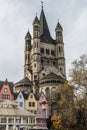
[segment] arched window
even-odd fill
[[[38,47],[38,41],[37,43],[37,49]]]
[[[47,98],[50,98],[50,89],[48,88],[46,88],[45,91]]]
[[[61,53],[61,47],[59,45],[59,53]]]
[[[54,99],[56,98],[56,88],[54,86],[51,90],[51,98]]]
[[[60,67],[60,71],[62,72],[62,67]]]

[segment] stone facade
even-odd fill
[[[52,105],[55,99],[55,97],[56,91],[59,85],[64,83],[66,79],[66,72],[65,61],[64,50],[63,35],[63,31],[62,27],[59,22],[57,24],[55,30],[55,37],[57,38],[53,39],[51,36],[49,29],[44,12],[43,7],[42,5],[42,7],[40,17],[40,19],[36,16],[33,22],[33,33],[32,37],[29,31],[28,31],[25,37],[25,42],[24,61],[24,78],[21,83],[19,80],[19,82],[15,84],[15,90],[17,91],[21,89],[25,91],[31,91],[32,88],[36,94],[40,93],[43,91],[46,96],[48,99],[48,103],[51,104],[50,107],[50,114],[54,113],[55,110],[51,110],[52,108],[56,109],[54,104],[54,106],[52,106]],[[26,77],[29,80],[25,81]],[[27,86],[31,85],[30,86],[30,87]]]

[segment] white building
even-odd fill
[[[36,123],[36,119],[34,115],[27,111],[22,109],[19,109],[16,104],[10,101],[2,101],[4,102],[0,102],[0,130],[27,130],[33,127],[35,127]]]

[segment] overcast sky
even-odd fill
[[[16,82],[22,78],[23,78],[24,74],[24,47],[25,43],[24,39],[26,32],[27,34],[28,27],[30,32],[32,35],[32,23],[36,15],[36,12],[38,17],[40,16],[41,8],[41,0],[0,0],[0,80],[5,80],[7,77],[8,81],[11,81]],[[86,54],[87,54],[87,0],[43,0],[44,4],[44,10],[47,21],[52,37],[55,38],[55,29],[58,19],[63,28],[63,33],[65,49],[66,66],[67,76],[69,71],[71,67],[71,62],[76,59],[78,59],[81,55]]]

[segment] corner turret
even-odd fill
[[[25,61],[24,68],[24,76],[25,78],[27,74],[26,74],[28,69],[29,71],[30,69],[30,55],[32,46],[31,45],[31,36],[29,30],[28,30],[27,34],[25,36],[25,48],[24,57]]]
[[[63,39],[62,32],[63,31],[62,27],[58,21],[56,28],[55,27],[56,37],[56,42],[58,43],[62,42],[60,43],[63,43]]]
[[[25,36],[25,51],[27,51],[31,50],[31,36],[29,30]]]
[[[33,23],[33,40],[35,38],[39,38],[40,36],[40,23],[38,17],[36,16]]]

